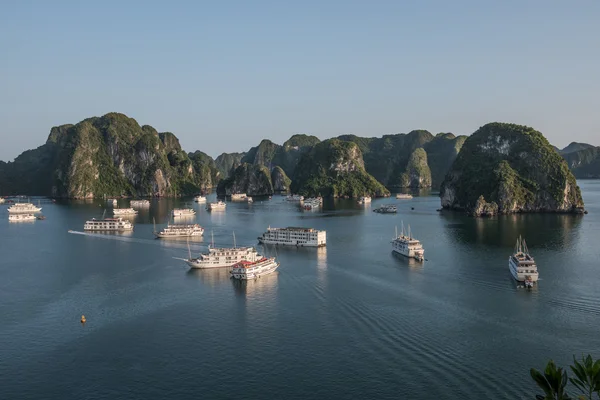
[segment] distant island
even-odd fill
[[[88,118],[74,125],[69,124],[52,128],[45,144],[33,150],[25,151],[12,162],[0,162],[0,195],[30,194],[64,198],[93,198],[105,196],[174,197],[206,192],[216,188],[219,196],[242,192],[252,195],[267,195],[292,192],[310,196],[352,197],[369,196],[388,196],[392,190],[426,188],[441,189],[443,207],[452,209],[471,210],[482,195],[486,202],[497,200],[492,193],[496,188],[481,190],[473,203],[474,194],[469,192],[466,204],[458,197],[450,201],[447,193],[455,187],[461,187],[459,181],[473,183],[466,178],[467,173],[476,173],[487,166],[487,161],[471,154],[481,130],[470,136],[456,136],[451,133],[433,134],[425,130],[367,138],[353,135],[343,135],[324,141],[309,135],[295,135],[281,145],[266,139],[244,153],[224,153],[214,159],[202,151],[185,152],[174,133],[158,132],[149,125],[139,125],[136,120],[119,113],[110,113],[100,117]],[[600,147],[574,142],[562,150],[553,148],[539,132],[534,136],[544,140],[544,157],[552,155],[554,161],[563,163],[579,178],[600,178]],[[542,210],[546,206],[523,206],[519,203],[515,208],[521,210]],[[508,124],[487,124],[496,129],[511,131]],[[579,208],[583,203],[575,196],[570,205]],[[520,180],[525,180],[522,171],[515,170]],[[503,212],[508,209],[502,203],[497,210]],[[533,182],[529,192],[536,192]],[[465,145],[469,151],[461,152]],[[574,184],[573,193],[579,190]]]

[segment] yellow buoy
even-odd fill
[[[81,318],[81,322],[82,324],[86,322],[86,319],[84,315],[82,315]]]

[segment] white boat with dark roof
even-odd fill
[[[509,258],[509,269],[513,278],[519,282],[523,282],[526,287],[531,288],[539,279],[539,274],[535,260],[530,254],[525,241],[519,236],[516,244],[514,253]]]
[[[276,271],[280,264],[279,264],[274,257],[271,258],[263,258],[254,262],[246,261],[241,261],[234,265],[231,271],[232,278],[240,280],[249,280],[258,278],[272,273]]]
[[[377,208],[373,209],[374,212],[379,213],[388,214],[393,213],[397,213],[397,206],[392,204],[384,204]]]
[[[311,228],[296,227],[278,228],[272,228],[269,226],[267,231],[262,234],[257,240],[262,244],[268,244],[292,246],[303,247],[321,247],[326,246],[326,231],[318,230]]]
[[[396,227],[396,232],[395,237],[392,241],[392,250],[397,253],[404,256],[409,258],[413,258],[418,261],[424,261],[424,250],[422,245],[419,240],[412,237],[411,230],[409,225],[407,234],[405,233],[403,223],[400,235],[399,236]]]
[[[130,221],[119,218],[105,218],[98,220],[94,218],[85,222],[84,227],[84,231],[129,231],[133,230],[133,225]]]
[[[30,214],[40,212],[42,208],[40,207],[36,207],[34,204],[30,203],[15,203],[6,210],[10,213],[23,213]]]

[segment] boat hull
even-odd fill
[[[293,242],[282,242],[270,240],[266,240],[260,237],[259,236],[258,240],[260,244],[273,245],[277,245],[295,247],[326,247],[326,243],[320,244],[313,242],[301,242],[297,241]]]
[[[253,280],[272,273],[276,271],[280,264],[278,262],[274,262],[268,267],[259,272],[241,273],[236,273],[232,272],[231,275],[232,278],[238,280]]]
[[[423,261],[424,259],[424,254],[422,255],[417,255],[416,252],[412,251],[410,251],[407,253],[394,248],[392,251],[397,254],[401,255],[407,258],[411,258],[416,260],[419,261]]]

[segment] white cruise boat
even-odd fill
[[[396,194],[396,199],[411,199],[414,197],[410,194],[405,194],[399,193],[401,194]]]
[[[249,196],[248,196],[246,200],[247,200],[248,203],[253,203],[253,198]]]
[[[40,212],[42,208],[41,207],[37,207],[31,203],[15,203],[6,210],[10,213],[26,213],[28,214]]]
[[[222,201],[216,201],[218,202],[208,203],[207,208],[207,210],[225,210],[226,208],[226,203]]]
[[[197,203],[206,203],[207,200],[205,196],[199,195],[198,195],[194,197],[194,201]]]
[[[125,215],[126,216],[135,215],[139,212],[131,208],[114,208],[113,211],[113,215],[116,216],[121,216]]]
[[[358,200],[358,204],[367,204],[371,203],[372,199],[370,196],[363,196]]]
[[[175,217],[179,217],[194,216],[196,213],[194,209],[173,209],[172,212],[172,216]]]
[[[28,221],[33,221],[37,219],[35,215],[33,214],[25,214],[21,213],[19,214],[9,214],[8,219],[8,220],[13,222]]]
[[[298,201],[303,201],[304,199],[304,197],[300,195],[296,195],[292,194],[293,195],[288,195],[286,198],[287,201],[297,202]]]
[[[396,205],[388,204],[387,205],[383,205],[377,208],[373,209],[374,212],[379,213],[389,214],[390,213],[397,213],[397,207]]]
[[[239,193],[235,194],[231,194],[231,200],[234,201],[244,201],[247,199],[247,195],[244,193]]]
[[[200,254],[197,258],[192,258],[190,253],[189,257],[186,261],[187,265],[195,269],[205,269],[231,267],[235,264],[242,261],[254,262],[263,258],[254,247],[237,247],[235,243],[235,234],[234,236],[234,246],[231,248],[218,248],[214,246],[214,240],[208,248],[208,251]]]
[[[257,261],[252,262],[248,261],[241,261],[233,266],[231,273],[232,278],[240,280],[246,280],[255,279],[268,274],[275,272],[279,265],[279,264],[274,257],[272,258],[263,258]]]
[[[177,238],[186,237],[203,236],[204,230],[200,225],[196,224],[168,224],[162,231],[158,232],[155,231],[154,234],[157,238]]]
[[[312,228],[293,227],[281,228],[273,228],[269,227],[267,231],[262,236],[258,237],[258,241],[262,244],[266,244],[283,245],[303,247],[319,247],[326,246],[326,231],[317,230]]]
[[[149,207],[150,205],[150,201],[148,200],[131,200],[130,202],[130,206],[133,207]]]
[[[106,218],[98,220],[94,219],[86,221],[84,227],[84,231],[129,231],[133,230],[133,225],[130,221],[119,218]]]
[[[0,204],[1,204],[5,203],[5,199],[2,197],[0,197]]]
[[[401,235],[398,235],[396,228],[396,235],[392,242],[392,250],[397,253],[409,258],[413,258],[418,261],[424,261],[424,250],[422,245],[419,240],[412,237],[410,230],[410,225],[408,228],[408,232],[406,235],[404,231],[404,226],[402,225]]]
[[[538,281],[539,277],[537,266],[533,257],[529,253],[525,240],[519,237],[516,244],[514,254],[509,257],[509,269],[514,279],[525,284],[525,286],[530,288]]]

